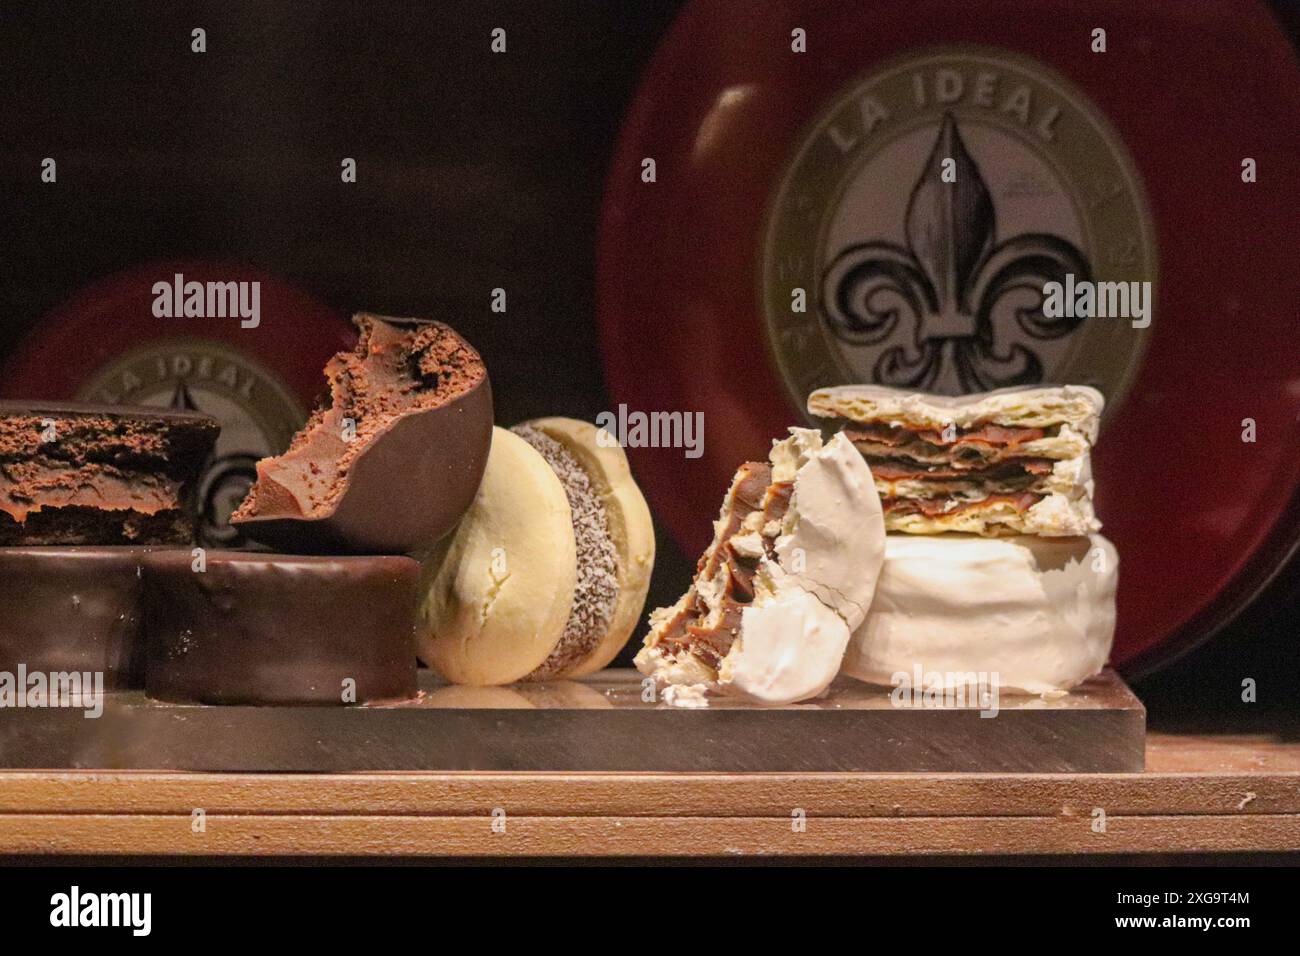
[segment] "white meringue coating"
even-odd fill
[[[890,534],[886,539],[885,559],[869,615],[853,635],[844,658],[843,672],[866,682],[887,685],[898,672],[912,673],[917,666],[929,673],[996,672],[1003,689],[1038,694],[1068,689],[1100,671],[1108,658],[1114,634],[1118,557],[1112,544],[1099,534],[1069,538],[1015,537],[991,539],[958,535],[915,536]]]
[[[885,551],[882,509],[869,468],[852,444],[840,434],[824,445],[819,431],[793,427],[789,438],[774,443],[771,455],[773,482],[793,482],[789,505],[779,528],[761,529],[746,524],[744,533],[732,537],[732,546],[742,557],[765,555],[760,529],[775,535],[774,558],[761,556],[754,579],[754,600],[741,612],[740,632],[715,673],[690,652],[669,656],[656,646],[660,629],[678,613],[694,593],[708,609],[705,624],[719,617],[728,572],[724,564],[714,580],[697,578],[690,591],[674,608],[652,614],[652,629],[635,664],[662,685],[707,683],[712,689],[765,704],[789,704],[820,695],[836,677],[852,631],[865,618]],[[669,703],[698,705],[698,694],[675,693],[664,697]]]

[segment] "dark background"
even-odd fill
[[[7,6],[0,16],[0,222],[7,233],[0,262],[0,355],[71,294],[97,279],[147,260],[187,258],[239,260],[292,280],[344,315],[358,309],[441,318],[480,348],[492,371],[499,424],[552,413],[590,419],[610,404],[603,390],[593,314],[596,227],[606,164],[641,71],[680,4],[677,0],[527,0],[420,3],[243,3]],[[1300,658],[1295,568],[1255,608],[1212,643],[1137,684],[1158,723],[1172,719],[1213,728],[1297,704]],[[650,606],[669,603],[685,588],[693,563],[662,533]],[[58,156],[59,188],[42,188],[36,173],[42,156]],[[1258,707],[1237,707],[1243,676],[1258,680]],[[488,34],[497,25],[508,30],[508,55],[491,55]],[[358,183],[341,184],[338,164],[345,155],[358,160]],[[490,289],[508,289],[508,314],[489,311]],[[207,53],[190,53],[190,29],[207,29]],[[1288,2],[1276,9],[1294,25],[1298,7]]]

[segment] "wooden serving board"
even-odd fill
[[[1216,734],[1154,732],[1148,739],[1147,772],[1128,774],[939,774],[781,773],[740,774],[415,772],[334,774],[233,774],[121,771],[0,771],[0,855],[250,857],[279,856],[382,857],[884,857],[957,858],[1036,856],[1125,860],[1190,855],[1300,852],[1300,741],[1293,724],[1278,731]]]
[[[1300,723],[1269,714],[1252,721],[1237,712],[1148,733],[1144,773],[808,773],[496,772],[220,773],[82,770],[0,770],[0,856],[75,858],[328,856],[337,858],[696,857],[852,857],[942,859],[1043,857],[1077,865],[1089,859],[1112,861],[1264,859],[1300,854]]]
[[[149,701],[139,692],[112,694],[101,717],[87,720],[78,709],[9,710],[0,721],[0,769],[178,770],[235,773],[426,771],[670,772],[691,773],[960,772],[977,773],[1131,773],[1143,770],[1145,709],[1119,677],[1110,670],[1062,697],[1000,695],[995,714],[983,717],[979,705],[937,706],[924,700],[900,704],[887,689],[845,680],[818,701],[768,709],[729,699],[714,699],[706,709],[673,708],[650,698],[638,672],[611,669],[584,681],[488,688],[449,687],[423,673],[421,698],[401,705],[345,708],[312,707],[178,706]]]

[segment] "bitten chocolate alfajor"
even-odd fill
[[[353,318],[361,334],[355,350],[334,355],[325,368],[331,391],[331,405],[317,410],[283,455],[258,461],[256,482],[230,521],[252,539],[282,550],[311,553],[409,553],[429,548],[455,527],[476,493],[487,460],[492,428],[492,398],[487,371],[478,353],[448,325],[434,321],[360,314]]]

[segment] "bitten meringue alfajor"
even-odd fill
[[[1115,629],[1118,557],[1112,544],[1100,535],[1066,538],[1021,536],[992,539],[953,534],[929,536],[888,535],[885,555],[870,612],[854,633],[843,661],[843,673],[870,683],[890,685],[895,675],[936,674],[945,685],[969,684],[977,673],[996,674],[1000,688],[1037,694],[1068,689],[1100,671],[1108,658]]]
[[[737,695],[764,704],[785,704],[818,696],[837,675],[851,632],[862,623],[870,606],[885,547],[881,507],[868,466],[846,438],[837,435],[826,444],[814,429],[792,428],[790,437],[774,443],[769,463],[748,462],[738,469],[715,524],[715,538],[700,560],[692,586],[675,605],[657,610],[635,666],[666,688],[666,700],[697,703],[701,688]]]
[[[851,440],[869,464],[883,502],[886,529],[915,534],[965,532],[988,536],[1023,534],[1066,536],[1088,534],[1101,528],[1092,509],[1093,486],[1089,452],[1097,434],[1104,398],[1094,389],[1084,386],[1011,388],[957,397],[937,396],[868,384],[820,389],[810,395],[807,409]]]

